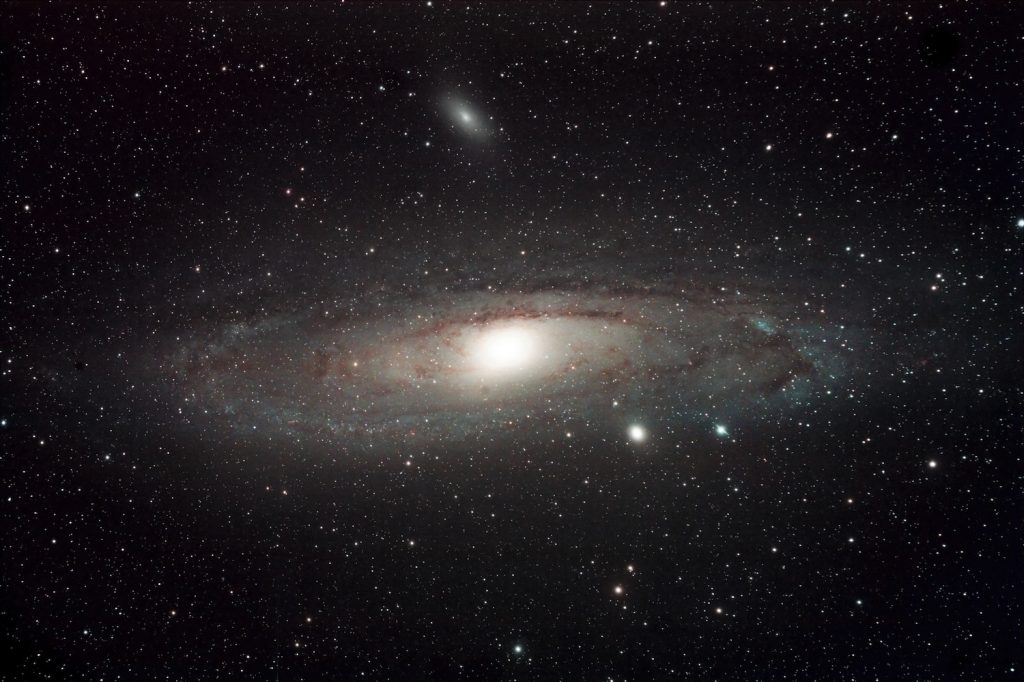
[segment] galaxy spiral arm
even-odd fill
[[[342,440],[365,436],[429,439],[502,432],[509,424],[525,420],[548,424],[613,417],[616,405],[655,419],[680,419],[680,412],[695,421],[711,414],[738,414],[757,404],[783,408],[803,391],[819,390],[848,368],[834,349],[814,347],[814,337],[835,332],[810,319],[794,316],[795,303],[761,294],[739,295],[708,286],[681,286],[676,278],[651,284],[553,277],[508,291],[472,289],[425,292],[415,296],[383,295],[375,308],[350,311],[289,310],[287,304],[238,320],[198,326],[187,340],[168,353],[161,367],[193,405],[221,418],[240,433]],[[523,345],[531,347],[523,358],[509,360],[500,353],[515,356]],[[678,406],[670,415],[664,405]]]

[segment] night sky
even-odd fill
[[[1022,245],[1024,241],[1024,3],[434,3],[0,4],[0,642],[9,680],[999,680],[1024,678],[1024,487]]]

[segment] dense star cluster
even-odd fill
[[[0,106],[2,343],[0,347],[0,650],[10,680],[862,680],[993,680],[1022,678],[1022,271],[1024,228],[1024,8],[1018,3],[434,3],[8,4],[0,7]]]

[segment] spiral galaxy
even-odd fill
[[[4,680],[320,681],[996,680],[1021,677],[1021,514],[1024,384],[1024,134],[1024,2],[254,2],[0,2],[0,317],[0,638]]]
[[[799,316],[791,301],[769,299],[767,292],[724,292],[659,282],[641,286],[544,287],[519,293],[490,291],[433,292],[410,301],[387,300],[360,314],[346,315],[316,311],[282,312],[200,329],[167,360],[163,368],[182,392],[205,410],[222,416],[236,430],[349,443],[361,436],[385,437],[425,444],[507,433],[512,427],[563,430],[564,424],[578,419],[621,434],[630,419],[699,428],[755,410],[779,409],[836,383],[842,356],[824,357],[811,332],[828,325],[812,316]]]

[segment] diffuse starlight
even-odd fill
[[[592,420],[617,430],[622,417],[612,405],[622,403],[640,415],[659,415],[667,404],[688,406],[688,422],[699,423],[710,410],[725,416],[746,407],[784,406],[810,392],[822,391],[839,380],[844,358],[826,347],[823,357],[814,344],[815,325],[783,323],[794,304],[742,296],[726,302],[711,293],[686,293],[664,285],[608,295],[596,286],[587,291],[545,290],[527,294],[468,293],[419,299],[413,309],[394,308],[384,317],[335,318],[314,314],[280,315],[203,329],[177,348],[161,369],[206,411],[224,417],[243,433],[253,430],[344,439],[354,434],[403,435],[414,433],[426,443],[442,434],[447,442],[457,442],[461,433],[504,432],[508,421],[545,415]]]

